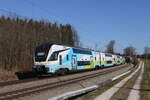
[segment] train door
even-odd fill
[[[73,70],[77,70],[77,58],[74,54],[72,57],[72,68]]]
[[[91,65],[93,62],[93,56],[90,56]]]
[[[102,62],[101,57],[101,53],[99,53],[99,62],[100,66],[102,65],[101,62],[102,64],[101,60]]]
[[[105,57],[106,59],[105,54],[102,54],[101,58],[102,62],[101,65],[104,66],[105,66],[106,62],[106,61]]]

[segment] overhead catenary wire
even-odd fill
[[[25,16],[21,16],[21,15],[13,11],[7,10],[9,9],[0,8],[0,13],[1,11],[0,16],[11,17],[15,17],[13,18],[17,17],[21,18],[25,18]]]
[[[59,16],[56,16],[56,13],[53,12],[46,9],[47,8],[41,7],[41,5],[30,0],[22,0],[25,2],[29,4],[33,7],[35,7],[40,10],[46,14],[51,18],[55,17],[55,19],[57,18],[63,20],[65,19]],[[35,9],[34,11],[36,11]],[[58,20],[54,20],[56,21]],[[53,15],[52,16],[52,14],[53,14]]]

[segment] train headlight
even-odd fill
[[[36,66],[32,66],[32,68],[36,68]]]

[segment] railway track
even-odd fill
[[[10,81],[6,82],[0,82],[0,87],[2,87],[10,85],[19,84],[28,82],[33,81],[35,81],[39,79],[37,78],[33,78],[29,79],[19,80]]]
[[[64,80],[61,81],[61,80],[57,82],[48,83],[43,85],[35,86],[28,88],[21,89],[17,90],[4,93],[1,93],[0,96],[0,100],[9,100],[16,99],[21,97],[28,96],[28,95],[40,92],[51,89],[57,87],[58,87],[69,84],[81,81],[86,80],[90,78],[93,78],[98,76],[103,75],[116,71],[120,70],[125,67],[116,67],[110,70],[109,69],[101,72],[101,73],[99,72],[92,74],[87,75],[83,77],[84,76],[77,77],[72,79]],[[123,65],[126,66],[128,65]]]
[[[21,84],[21,83],[28,83],[28,82],[32,82],[33,81],[45,80],[45,79],[55,78],[55,77],[62,77],[62,76],[57,76],[57,75],[48,76],[48,77],[41,77],[40,79],[39,77],[29,78],[30,79],[14,80],[14,81],[8,81],[8,82],[0,82],[0,87],[8,86],[8,85],[16,85],[16,84]],[[75,75],[75,74],[79,74],[79,73],[86,73],[86,72],[91,71],[91,70],[88,70],[88,71],[78,71],[78,72],[72,72],[72,73],[68,73],[68,74],[64,75],[63,76],[68,76],[68,75],[71,75],[74,74]],[[111,68],[111,67],[110,67]],[[105,68],[104,69],[105,69]],[[103,70],[103,69],[102,69]],[[92,70],[93,71],[93,70]]]
[[[26,79],[18,80],[11,81],[5,82],[0,82],[0,87],[2,87],[10,85],[14,85],[24,83],[35,81],[43,80],[57,77],[61,77],[59,76],[54,75],[46,77],[41,77],[41,78],[37,76],[38,77]],[[69,73],[65,75],[62,76],[65,76],[73,74],[77,74],[80,72],[75,72],[73,73]],[[83,71],[79,73],[84,73],[85,71]],[[86,71],[86,72],[87,72],[88,71]]]
[[[26,79],[21,80],[17,80],[5,82],[0,82],[0,87],[8,86],[9,85],[14,85],[24,83],[28,83],[29,82],[43,80],[57,77],[62,77],[63,76],[52,75],[53,76],[39,78],[38,77]],[[89,71],[92,71],[90,70],[86,71],[83,71],[71,73],[69,73],[65,75],[62,75],[65,76],[66,76],[74,74],[74,75],[77,74],[81,73],[85,73]],[[111,68],[111,67],[110,66],[110,68]],[[105,68],[104,67],[104,69],[105,69]],[[102,68],[102,70],[103,70],[103,69]]]

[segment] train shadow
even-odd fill
[[[38,75],[34,72],[30,71],[26,72],[17,72],[15,73],[19,80],[32,78],[36,78],[37,76]]]

